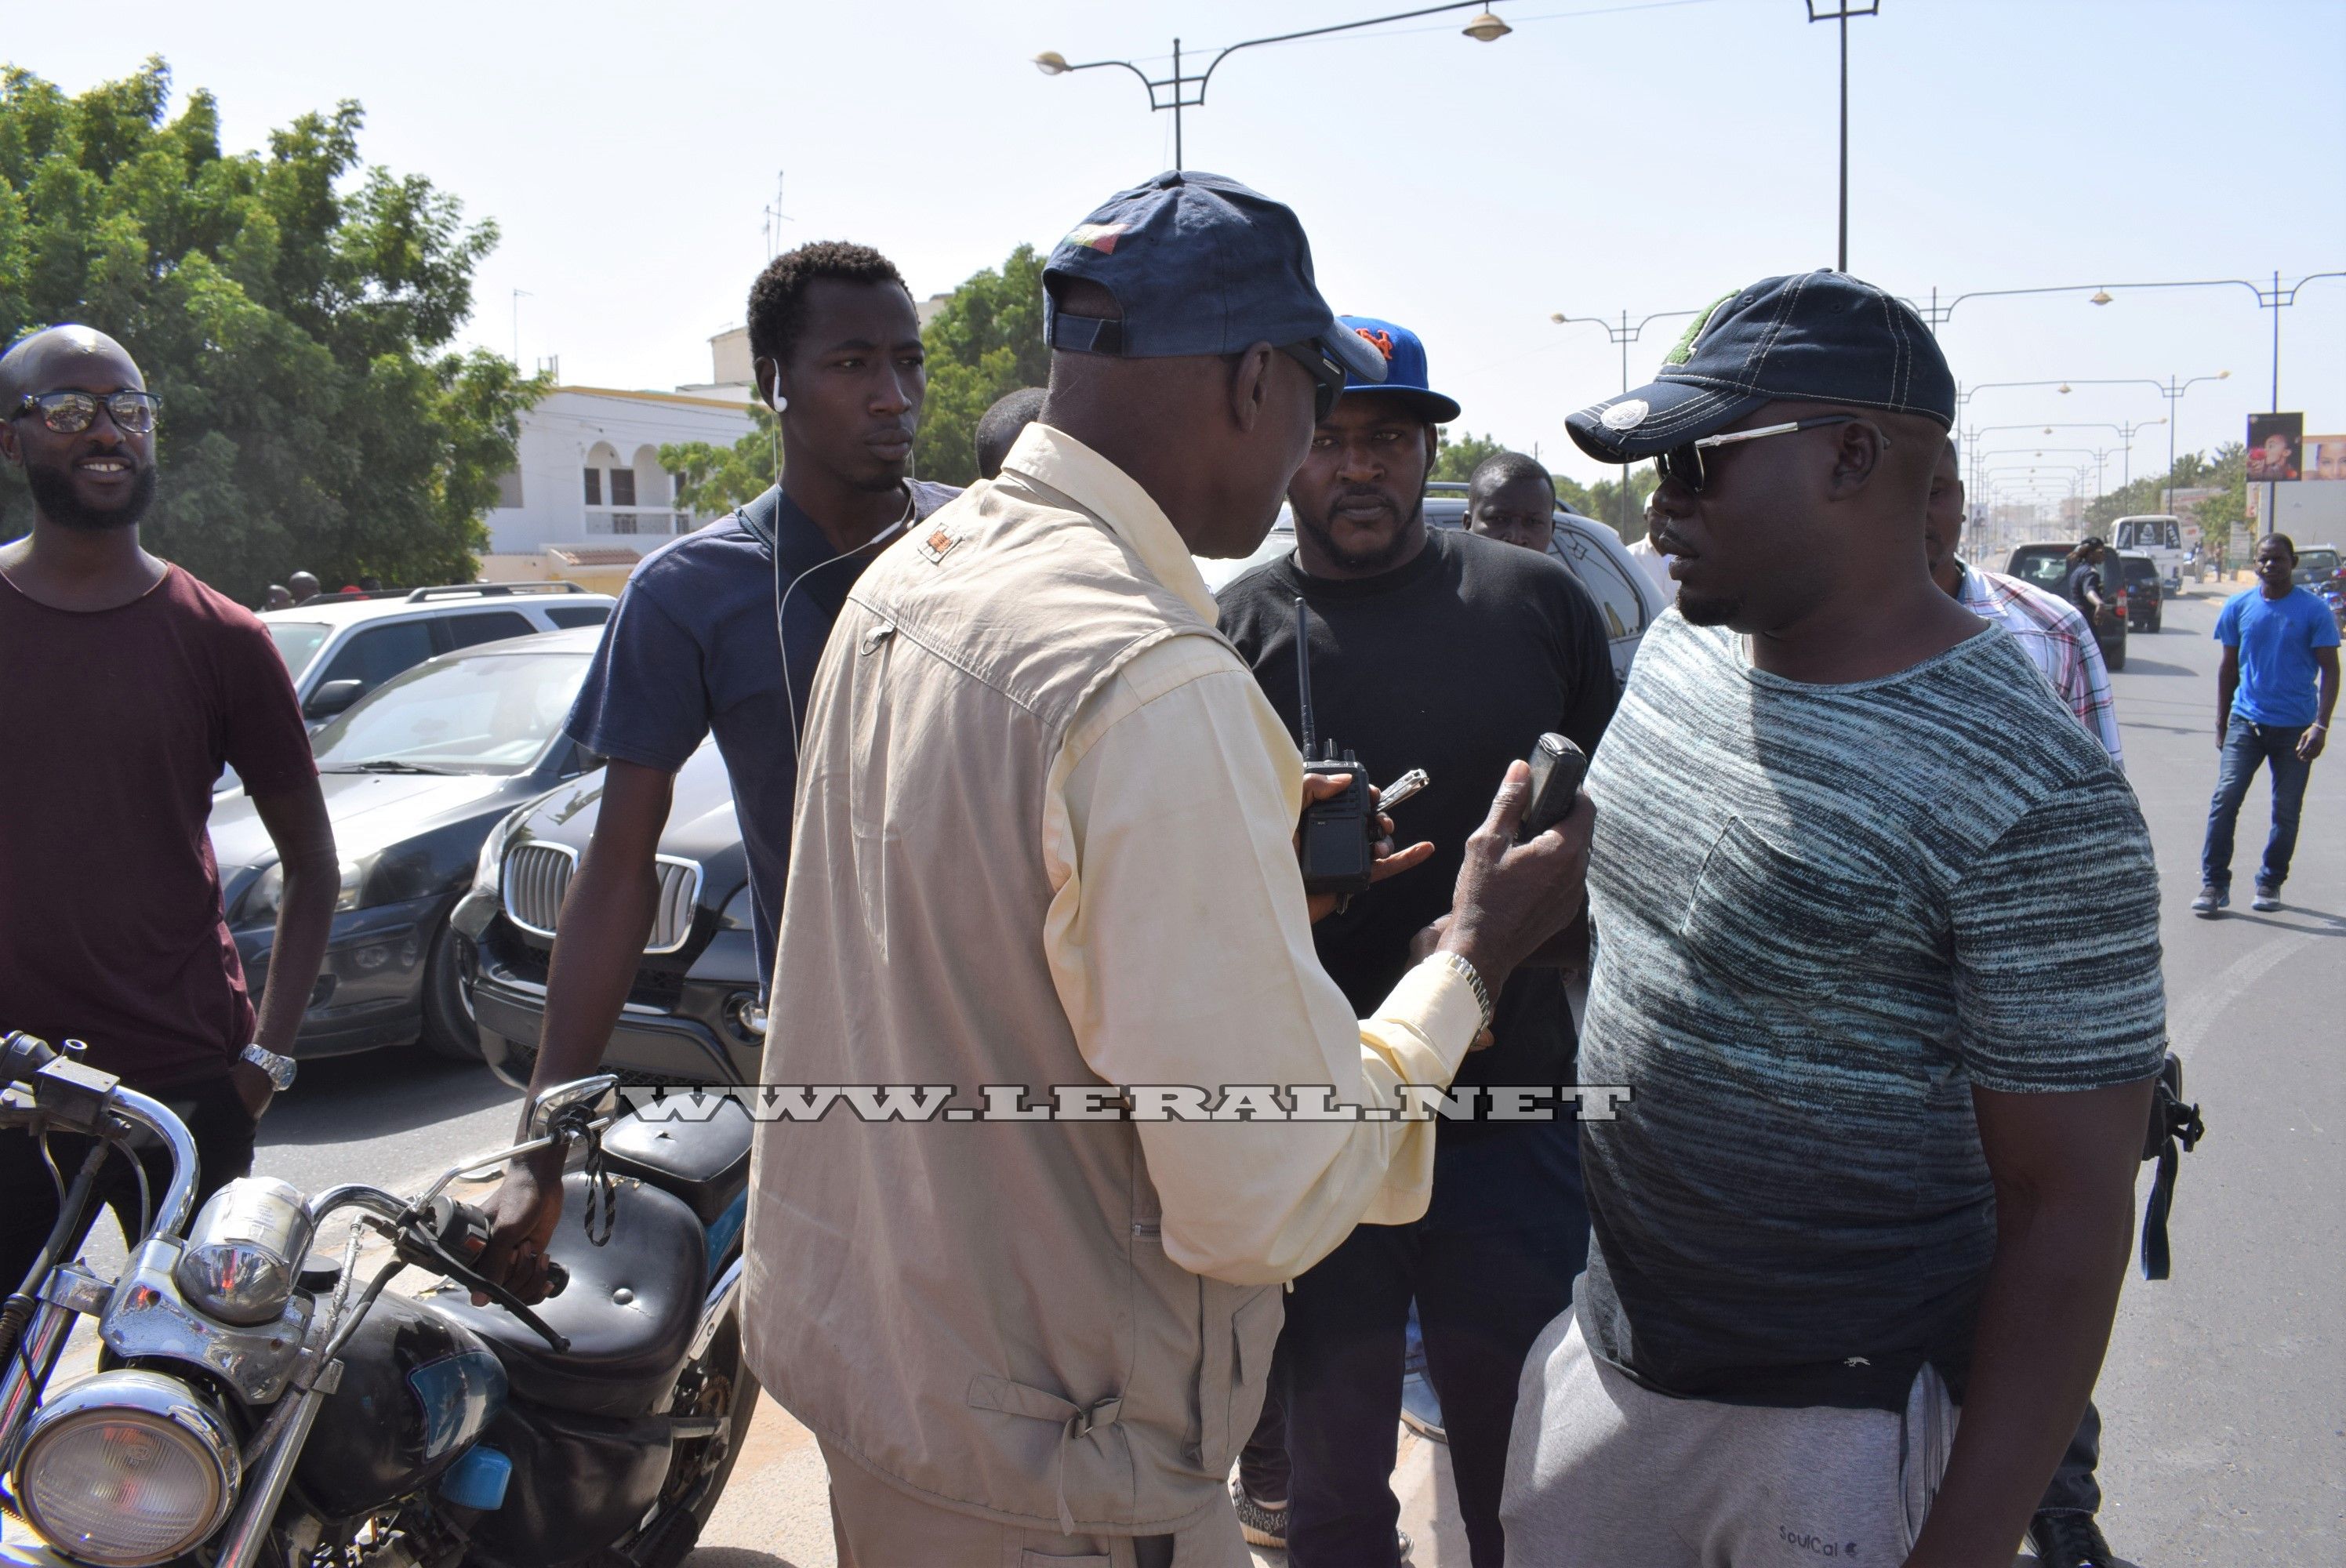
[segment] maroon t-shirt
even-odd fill
[[[91,1064],[149,1092],[222,1075],[252,1033],[255,1014],[226,921],[207,827],[213,786],[226,762],[256,797],[301,787],[316,769],[288,671],[259,618],[175,566],[141,599],[110,610],[72,613],[39,604],[0,577],[0,1029],[88,1042]]]

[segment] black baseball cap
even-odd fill
[[[1161,357],[1236,353],[1259,341],[1282,347],[1311,341],[1352,378],[1374,384],[1384,381],[1386,361],[1377,349],[1338,321],[1316,286],[1309,243],[1292,209],[1225,177],[1196,171],[1168,171],[1111,198],[1058,243],[1045,266],[1045,337],[1054,349],[1132,357]],[[1056,285],[1068,279],[1085,279],[1105,288],[1116,300],[1122,315],[1111,321],[1062,311]]]
[[[1925,416],[1951,430],[1956,408],[1953,373],[1932,335],[1912,308],[1874,286],[1836,271],[1820,270],[1764,280],[1718,300],[1697,318],[1649,384],[1567,416],[1567,430],[1583,451],[1602,462],[1629,463],[1711,434],[1763,404],[1780,401],[1838,403]]]

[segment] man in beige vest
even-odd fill
[[[1331,1249],[1359,1220],[1408,1221],[1425,1207],[1434,1144],[1423,1101],[1452,1077],[1509,972],[1577,912],[1591,809],[1515,847],[1526,784],[1518,766],[1468,848],[1439,945],[1362,1021],[1318,964],[1291,837],[1308,791],[1298,749],[1229,643],[1190,556],[1242,556],[1257,547],[1346,372],[1381,380],[1382,358],[1332,318],[1290,210],[1219,176],[1169,173],[1114,199],[1057,247],[1046,271],[1049,400],[1003,466],[874,562],[852,593],[830,640],[810,707],[764,1077],[770,1084],[935,1085],[949,1109],[891,1121],[832,1115],[766,1125],[758,1142],[747,1246],[748,1353],[762,1382],[818,1435],[830,1469],[840,1560],[857,1568],[1036,1563],[1221,1568],[1248,1562],[1224,1481],[1257,1413],[1281,1314],[1279,1286]]]

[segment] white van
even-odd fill
[[[2170,594],[2179,592],[2185,559],[2181,521],[2170,514],[2121,516],[2114,524],[2109,544],[2114,551],[2146,555],[2156,565],[2164,588]]]

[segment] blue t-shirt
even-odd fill
[[[2303,587],[2293,587],[2280,599],[2270,599],[2259,586],[2232,596],[2220,612],[2214,634],[2216,640],[2239,650],[2239,680],[2231,712],[2253,724],[2295,728],[2310,724],[2318,718],[2318,670],[2313,650],[2340,646],[2341,636],[2334,616],[2323,599]]]
[[[796,774],[796,732],[803,727],[812,678],[832,625],[853,582],[884,545],[879,541],[841,556],[808,514],[775,488],[748,504],[777,538],[779,565],[740,510],[649,554],[630,578],[607,625],[566,728],[568,735],[596,754],[674,773],[712,731],[730,778],[749,867],[760,980],[772,970],[776,927],[787,875]],[[925,518],[960,493],[953,487],[914,481],[910,484],[916,518]]]

